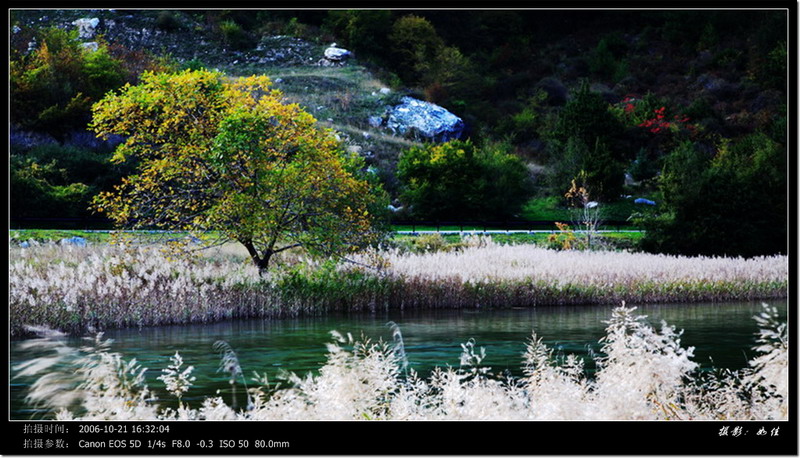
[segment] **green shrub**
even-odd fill
[[[202,70],[206,70],[207,66],[203,62],[198,59],[194,58],[195,59],[188,60],[182,63],[180,67],[180,71],[187,70],[195,71]]]
[[[90,188],[82,183],[71,183],[66,180],[66,170],[57,168],[56,161],[40,164],[32,160],[22,160],[12,156],[11,171],[11,198],[10,202],[12,218],[51,218],[56,215],[62,217],[80,217],[85,215],[91,197]]]
[[[584,81],[571,99],[560,113],[554,129],[551,135],[555,141],[551,147],[554,153],[551,160],[550,187],[554,192],[561,194],[569,188],[570,182],[579,172],[584,171],[587,175],[593,199],[613,199],[618,197],[624,183],[624,163],[628,160],[629,152],[619,141],[622,131],[622,125],[615,115],[608,103],[604,101],[601,95],[589,90],[588,83]]]
[[[225,45],[237,50],[244,50],[252,47],[253,41],[247,32],[243,30],[239,24],[233,20],[229,20],[220,21],[219,26],[219,32],[222,40]]]
[[[588,82],[584,81],[574,93],[559,115],[553,135],[557,140],[565,141],[570,138],[576,138],[580,140],[586,145],[594,145],[599,138],[605,141],[611,140],[621,132],[622,126],[610,110],[610,106],[599,93],[590,91]]]
[[[787,45],[785,41],[780,41],[770,52],[767,56],[765,64],[759,73],[763,78],[764,83],[766,87],[782,90],[786,90],[786,74],[788,57],[787,52]]]
[[[66,134],[74,130],[83,130],[90,119],[90,105],[105,93],[122,85],[126,80],[127,75],[122,60],[112,56],[106,44],[100,41],[97,50],[84,49],[77,37],[77,31],[69,32],[56,28],[42,30],[39,37],[40,46],[28,55],[15,54],[11,61],[10,76],[11,122],[23,128],[47,133],[61,140]]]
[[[389,40],[394,54],[396,71],[404,81],[410,84],[418,84],[422,82],[444,47],[444,43],[437,33],[433,25],[426,19],[413,15],[406,15],[394,22],[389,35]]]
[[[601,39],[589,57],[589,66],[591,72],[613,82],[623,79],[628,73],[628,64],[622,57],[627,47],[626,43],[618,35],[614,34],[605,37]]]
[[[759,132],[745,137],[733,143],[722,142],[713,157],[690,142],[684,142],[665,159],[664,172],[659,184],[665,198],[659,214],[645,221],[646,235],[642,242],[642,248],[648,251],[692,255],[758,256],[786,252],[787,221],[786,216],[786,153],[785,146],[772,140],[765,134]]]
[[[661,169],[659,158],[654,158],[650,156],[645,148],[641,148],[637,154],[636,159],[631,164],[628,170],[634,180],[639,181],[646,180],[655,177]]]
[[[401,153],[398,165],[398,176],[403,186],[402,197],[405,202],[411,205],[414,215],[422,219],[445,220],[502,220],[514,217],[530,194],[530,179],[526,168],[519,157],[504,152],[502,146],[490,145],[480,148],[469,141],[452,141],[444,144],[432,144],[412,148]]]
[[[392,27],[392,12],[388,10],[333,10],[328,12],[324,22],[324,27],[338,37],[342,37],[346,46],[355,50],[359,58],[383,64],[389,60],[386,51],[389,46],[388,34]]]
[[[156,19],[156,28],[163,31],[172,32],[180,29],[181,25],[174,12],[170,11],[160,11]]]
[[[12,207],[11,214],[12,219],[34,217],[61,218],[89,217],[91,213],[88,209],[91,197],[98,192],[111,190],[130,170],[130,164],[122,165],[113,165],[109,160],[111,155],[110,148],[93,149],[53,144],[35,146],[23,154],[16,154],[11,156]]]

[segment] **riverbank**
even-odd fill
[[[606,251],[555,251],[532,245],[501,245],[476,236],[446,250],[418,252],[396,249],[361,254],[346,262],[321,262],[299,258],[287,259],[266,276],[260,276],[256,268],[234,252],[203,253],[188,257],[177,256],[161,246],[61,245],[50,244],[23,248],[10,246],[9,295],[10,329],[12,337],[27,335],[26,326],[43,326],[75,334],[102,329],[220,321],[231,318],[318,315],[333,311],[364,312],[390,309],[445,308],[530,307],[539,305],[618,304],[745,300],[787,297],[788,264],[786,255],[748,259],[685,257]]]

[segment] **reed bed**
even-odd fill
[[[247,407],[240,409],[230,407],[220,395],[189,403],[181,400],[193,383],[192,367],[176,353],[159,379],[178,401],[177,407],[161,407],[142,375],[145,369],[110,350],[109,343],[98,336],[83,348],[68,347],[62,334],[45,331],[25,345],[40,349],[45,355],[15,366],[17,375],[38,377],[31,387],[27,401],[47,408],[57,420],[251,420],[262,421],[285,420],[572,420],[784,420],[788,418],[788,343],[786,325],[779,322],[777,310],[766,307],[758,318],[761,331],[755,357],[748,368],[735,372],[700,374],[693,359],[693,349],[681,347],[681,333],[664,323],[659,331],[653,328],[623,303],[610,316],[594,378],[585,376],[582,359],[571,356],[559,358],[533,333],[521,358],[525,376],[520,378],[498,377],[482,364],[486,351],[471,340],[462,345],[461,366],[435,370],[426,380],[404,366],[406,356],[399,329],[393,329],[394,343],[359,341],[334,332],[326,362],[317,375],[286,375],[287,388],[278,389],[264,377],[255,377],[249,385]],[[230,368],[232,384],[242,371],[232,349],[222,353],[223,366]]]
[[[212,261],[201,258],[174,257],[160,249],[140,247],[98,246],[80,247],[49,244],[30,248],[12,248],[9,265],[9,302],[12,336],[23,334],[25,325],[46,326],[68,332],[79,333],[92,328],[139,326],[194,322],[207,322],[236,317],[254,316],[275,311],[267,301],[269,294],[262,294],[263,285],[255,268],[247,264],[228,261]]]
[[[413,252],[391,249],[364,253],[353,258],[354,263],[324,264],[305,263],[312,266],[281,277],[282,290],[287,299],[303,303],[323,304],[324,309],[435,308],[518,307],[542,305],[588,305],[626,302],[632,303],[705,302],[775,298],[786,297],[788,285],[788,260],[786,256],[776,256],[749,258],[689,257],[610,251],[557,251],[533,245],[502,245],[483,237],[465,237],[456,249],[425,252]],[[379,267],[375,269],[364,268],[365,264]]]
[[[9,306],[11,336],[25,335],[25,325],[44,326],[77,334],[92,329],[214,321],[237,317],[275,317],[343,311],[413,308],[529,307],[538,305],[632,303],[750,300],[786,297],[788,285],[788,257],[730,258],[683,257],[607,251],[555,251],[531,245],[499,245],[486,238],[468,237],[450,251],[413,253],[390,249],[361,253],[344,262],[297,259],[263,277],[247,260],[233,255],[177,257],[157,246],[63,246],[51,244],[23,248],[10,246],[9,277]]]

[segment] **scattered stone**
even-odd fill
[[[356,154],[360,154],[362,151],[362,147],[359,145],[348,145],[345,150],[349,153]]]
[[[392,109],[386,122],[386,127],[395,134],[404,135],[414,132],[430,140],[442,142],[461,138],[465,129],[465,125],[462,119],[440,106],[406,96],[401,99],[401,103]]]
[[[56,139],[48,135],[34,132],[20,130],[16,127],[12,126],[10,130],[9,142],[12,147],[21,149],[22,150],[28,150],[34,147],[44,145],[55,145],[59,143]]]
[[[94,37],[97,28],[100,22],[99,18],[84,18],[73,21],[72,24],[78,28],[79,38],[84,39],[90,39]]]
[[[712,95],[719,98],[722,98],[734,95],[741,89],[740,85],[729,82],[722,78],[706,73],[707,74],[700,75],[697,79],[697,84]]]
[[[69,245],[85,247],[87,243],[86,239],[78,236],[73,236],[73,237],[61,239],[59,242],[60,245]]]
[[[99,47],[97,42],[86,42],[81,44],[81,45],[84,49],[92,52],[97,51]]]
[[[382,87],[379,91],[379,93],[383,95],[387,95],[391,93],[392,92],[390,88]]]
[[[380,127],[384,124],[384,120],[382,117],[378,116],[371,116],[368,118],[368,122],[371,127],[376,128]]]

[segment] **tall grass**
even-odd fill
[[[643,303],[741,300],[786,297],[788,285],[788,263],[785,255],[753,258],[687,257],[625,252],[593,251],[556,251],[532,245],[500,245],[487,237],[466,237],[452,250],[424,250],[412,252],[390,249],[363,254],[353,258],[356,264],[340,263],[333,272],[329,263],[299,270],[281,278],[282,292],[302,304],[314,304],[325,309],[428,308],[450,308],[601,304],[622,302]],[[363,265],[377,266],[373,271]]]
[[[169,253],[155,248],[106,246],[75,247],[49,244],[30,248],[11,248],[9,264],[9,309],[12,335],[23,334],[25,325],[43,325],[69,332],[80,332],[93,327],[98,328],[155,325],[190,322],[205,322],[240,316],[257,316],[271,311],[268,294],[261,294],[263,286],[254,267],[248,264],[200,258],[173,258]]]
[[[289,388],[277,389],[264,378],[254,378],[255,387],[248,389],[251,401],[244,410],[228,406],[220,396],[206,398],[194,405],[181,401],[177,410],[158,406],[141,376],[143,370],[134,361],[126,362],[100,339],[84,349],[69,348],[63,341],[63,335],[48,333],[28,344],[48,351],[47,355],[16,366],[17,373],[40,376],[31,388],[28,400],[46,405],[59,420],[520,420],[771,420],[788,418],[788,349],[785,324],[777,323],[777,310],[766,308],[759,320],[762,329],[756,357],[744,371],[701,375],[692,359],[692,348],[682,348],[678,331],[664,323],[660,331],[652,328],[632,309],[624,306],[614,309],[602,342],[602,357],[598,357],[595,377],[586,377],[581,359],[571,356],[561,360],[533,334],[521,358],[525,374],[518,379],[494,376],[482,363],[486,351],[471,341],[464,344],[460,367],[437,368],[428,379],[422,379],[411,369],[407,375],[401,370],[404,354],[388,342],[355,341],[336,332],[328,347],[327,361],[316,376],[288,374]],[[163,379],[172,393],[180,399],[191,380],[191,368],[183,369],[181,357],[175,356]],[[223,361],[230,361],[229,348],[224,349]]]
[[[214,321],[237,317],[267,317],[317,314],[335,310],[347,311],[414,308],[530,307],[535,305],[633,303],[745,300],[786,297],[788,283],[787,257],[777,256],[747,259],[731,258],[681,257],[621,252],[588,252],[554,251],[531,245],[499,245],[486,238],[466,238],[451,251],[404,252],[392,249],[362,253],[345,262],[298,259],[262,278],[248,260],[231,255],[217,256],[174,257],[157,246],[63,246],[50,244],[28,248],[10,247],[9,276],[9,311],[12,336],[24,335],[26,325],[45,326],[74,334],[90,329]]]

